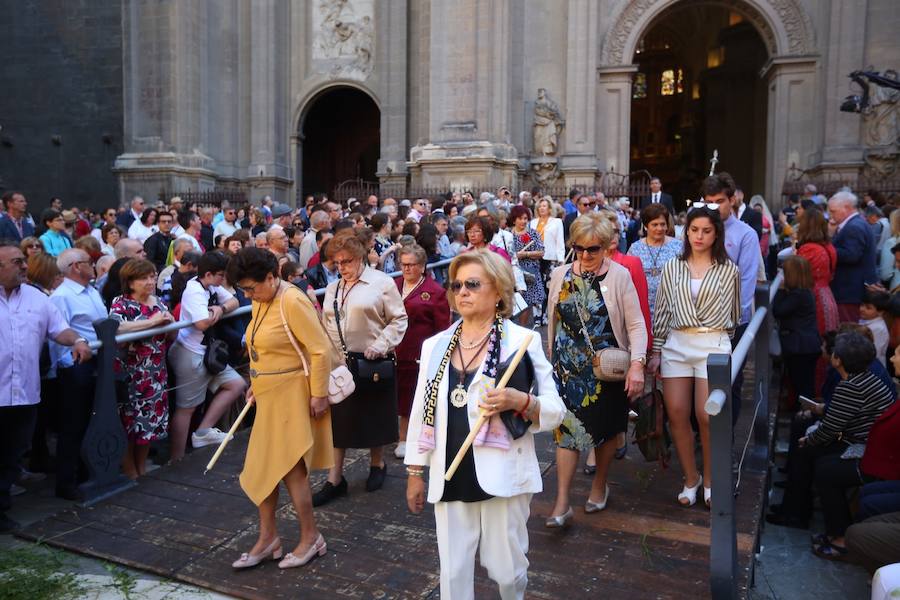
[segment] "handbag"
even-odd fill
[[[667,468],[670,457],[670,445],[671,441],[665,423],[665,411],[662,393],[654,388],[650,393],[642,396],[634,402],[638,417],[633,430],[633,441],[638,447],[647,462],[653,462],[658,461],[663,468]]]
[[[226,342],[215,337],[214,332],[215,326],[206,328],[201,343],[205,348],[203,358],[203,363],[206,370],[209,374],[214,375],[220,374],[228,367],[229,353],[229,349]],[[216,296],[208,291],[209,295],[208,304],[210,307],[218,305]]]
[[[530,393],[534,384],[535,372],[530,356],[526,352],[509,379],[506,387]],[[513,440],[518,439],[527,433],[532,422],[523,418],[518,412],[510,409],[499,413],[500,418]],[[506,361],[497,365],[497,374],[505,373],[512,359],[512,356]]]
[[[373,359],[368,359],[361,353],[348,351],[341,328],[337,296],[336,292],[333,304],[336,325],[346,365],[359,384],[366,384],[367,389],[373,386],[377,388],[385,388],[393,386],[396,375],[396,365],[391,354],[389,358]]]
[[[576,298],[574,301],[576,305],[575,308],[581,323],[582,334],[592,353],[592,363],[594,376],[601,381],[615,382],[624,381],[631,362],[631,357],[630,353],[620,348],[610,347],[595,351],[589,335]]]
[[[352,375],[346,365],[340,364],[332,370],[329,376],[328,391],[328,396],[329,404],[334,405],[338,404],[352,394],[355,390],[355,383]],[[306,359],[295,337],[288,326],[285,318],[283,306],[284,296],[280,305],[280,314],[283,328],[294,349],[300,358],[302,363],[304,375],[309,376],[310,370]],[[328,332],[324,332],[329,341],[333,347],[333,343],[327,333]]]

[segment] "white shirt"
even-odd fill
[[[886,324],[883,318],[879,317],[869,320],[861,319],[860,324],[869,328],[873,335],[876,352],[876,357],[883,366],[886,366],[886,358],[890,335]]]
[[[148,227],[143,224],[140,220],[135,220],[129,228],[127,237],[138,240],[143,244],[150,236],[158,230],[157,226],[155,225]]]
[[[213,239],[214,239],[220,235],[225,235],[226,238],[232,236],[239,228],[232,223],[229,223],[223,219],[215,226],[214,230]]]
[[[650,203],[655,204],[660,202],[660,200],[661,192],[654,192],[652,196],[652,202]]]
[[[234,296],[224,288],[217,286],[210,286],[209,290],[205,289],[195,276],[187,282],[182,298],[179,322],[195,322],[209,318],[209,300],[212,294],[215,294],[219,305],[223,305]],[[201,355],[205,353],[205,346],[201,343],[205,333],[192,326],[179,330],[177,342],[190,351]]]
[[[85,338],[88,342],[97,341],[97,336],[92,323],[99,319],[104,319],[108,318],[108,312],[98,291],[90,285],[84,286],[66,277],[60,286],[56,288],[50,296],[50,300],[70,326],[81,337]],[[74,362],[71,352],[71,348],[50,342],[50,350],[54,366],[66,368],[73,366]]]
[[[193,247],[193,250],[199,253],[203,253],[203,249],[196,238],[186,232],[184,232],[175,239],[186,239],[190,241]]]

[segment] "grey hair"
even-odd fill
[[[841,190],[834,194],[829,200],[829,202],[834,201],[843,204],[848,204],[854,209],[858,208],[859,201],[857,196],[848,190]]]
[[[143,247],[139,241],[130,238],[124,237],[116,243],[114,250],[116,258],[131,257],[132,251]]]
[[[324,211],[317,211],[310,215],[310,224],[312,228],[320,229],[326,226],[330,223],[330,218],[328,214]]]
[[[89,255],[83,250],[76,248],[68,248],[70,249],[63,250],[57,258],[57,266],[63,275],[67,274],[71,268],[72,265],[83,260],[89,260]]]

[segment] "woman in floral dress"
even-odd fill
[[[539,323],[539,318],[535,311],[539,310],[543,305],[546,296],[541,275],[541,259],[544,255],[544,245],[540,235],[535,230],[528,226],[531,216],[529,209],[525,206],[517,205],[512,208],[508,220],[508,226],[512,228],[514,241],[514,250],[518,260],[518,264],[526,278],[526,289],[522,294],[529,308],[521,312],[519,316],[519,324],[526,327],[530,326],[531,317],[534,312],[535,323]]]
[[[128,390],[128,397],[123,403],[120,399],[119,410],[128,441],[128,447],[123,460],[123,472],[132,480],[144,474],[150,442],[167,436],[168,425],[168,408],[166,354],[166,334],[161,334],[127,344],[116,362],[116,371],[124,374]],[[110,316],[120,322],[118,333],[125,333],[154,328],[173,322],[173,318],[166,306],[153,295],[156,284],[156,268],[150,261],[143,259],[131,259],[122,266],[120,274],[124,294],[115,298],[111,304]]]

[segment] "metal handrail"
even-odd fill
[[[735,498],[737,491],[734,480],[732,457],[734,434],[733,424],[732,389],[752,348],[755,362],[753,393],[754,416],[744,451],[749,447],[751,439],[755,442],[750,464],[757,469],[767,469],[772,436],[772,424],[769,417],[769,382],[770,372],[769,337],[772,331],[772,317],[770,306],[783,280],[783,273],[779,273],[773,281],[758,284],[755,296],[756,308],[740,340],[730,354],[713,354],[708,357],[708,382],[710,391],[704,408],[710,419],[712,494],[710,561],[710,584],[712,596],[715,600],[736,597],[738,572]],[[761,511],[766,510],[764,497]],[[739,469],[745,457],[741,455]]]

